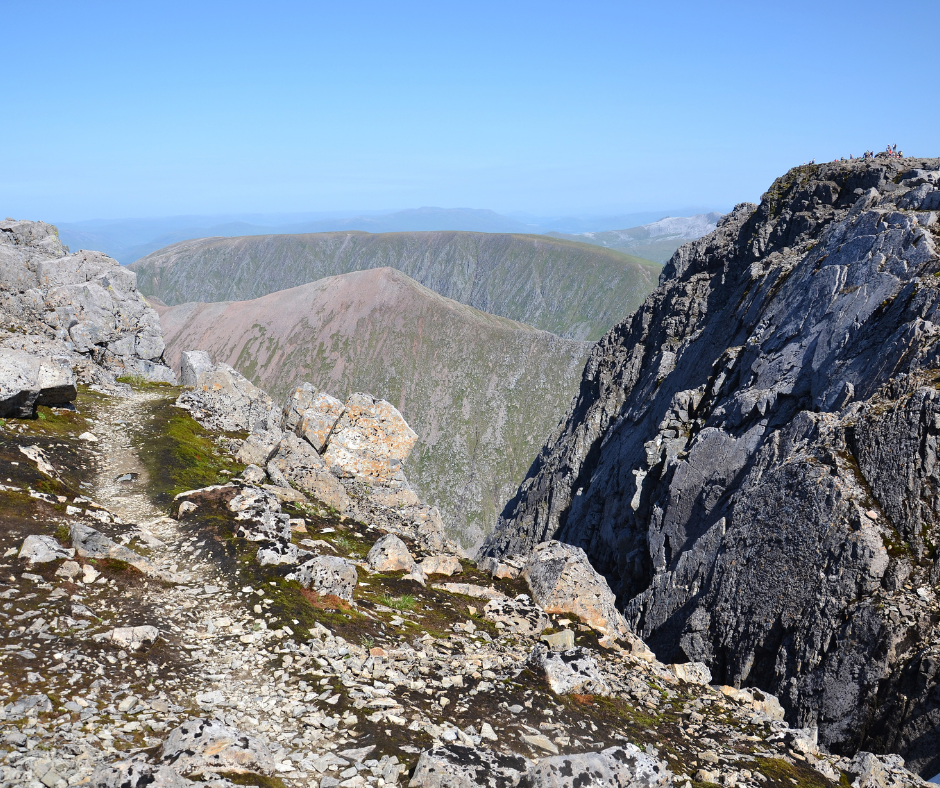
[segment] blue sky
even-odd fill
[[[607,213],[695,205],[723,208],[758,197],[778,173],[810,159],[822,160],[896,142],[909,155],[940,155],[940,92],[935,81],[940,58],[928,32],[940,24],[940,2],[918,2],[596,2],[217,3],[194,0],[185,3],[5,2],[0,68],[5,84],[1,127],[0,214],[62,221],[130,216],[466,206],[540,214]]]

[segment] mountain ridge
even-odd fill
[[[177,368],[182,350],[207,350],[216,362],[226,362],[279,398],[304,380],[341,399],[356,391],[367,391],[393,403],[420,435],[408,465],[408,474],[422,498],[439,507],[451,533],[469,547],[491,529],[499,510],[523,477],[534,452],[558,421],[575,390],[590,344],[567,340],[509,319],[485,313],[430,290],[395,269],[385,267],[329,277],[247,301],[193,303],[158,308],[170,363]]]
[[[332,275],[386,266],[396,268],[430,289],[456,301],[578,341],[595,339],[642,302],[661,270],[658,264],[599,247],[534,235],[439,232],[370,234],[357,231],[319,234],[255,236],[184,241],[145,257],[129,267],[138,274],[141,291],[171,305],[193,300],[203,301],[240,300],[254,298]]]

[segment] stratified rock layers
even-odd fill
[[[712,234],[680,249],[665,268],[658,288],[638,311],[608,333],[592,353],[568,415],[546,444],[482,552],[495,556],[528,552],[536,542],[554,538],[580,546],[609,581],[629,622],[665,662],[704,661],[720,683],[761,687],[780,696],[792,724],[820,726],[821,741],[838,751],[869,749],[900,752],[913,767],[931,775],[940,769],[937,600],[940,487],[936,458],[940,408],[936,384],[940,370],[940,266],[936,209],[940,204],[940,160],[875,160],[795,168],[774,183],[759,206],[740,204]]]

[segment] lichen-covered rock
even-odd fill
[[[447,745],[422,752],[409,784],[410,788],[515,788],[528,766],[524,758],[485,749],[459,745]]]
[[[528,595],[521,594],[513,599],[494,599],[487,603],[483,609],[484,618],[496,624],[500,624],[512,632],[526,636],[535,637],[548,627],[550,622],[548,617],[544,611],[534,603]]]
[[[932,545],[940,544],[940,467],[936,462],[940,401],[935,387],[940,331],[940,228],[933,210],[940,159],[879,159],[797,167],[776,181],[757,205],[739,204],[711,235],[682,247],[663,270],[658,291],[599,342],[588,361],[578,395],[482,552],[495,556],[528,552],[538,542],[554,538],[581,547],[610,584],[632,626],[666,662],[705,661],[721,684],[759,687],[779,698],[794,725],[819,727],[823,745],[841,751],[895,749],[917,770],[940,769],[940,684],[935,607],[917,591],[940,582],[940,563]]]
[[[340,512],[350,511],[351,503],[345,489],[338,479],[328,470],[323,460],[312,446],[292,433],[284,433],[277,447],[276,452],[268,463],[269,473],[273,469],[287,482]]]
[[[159,755],[160,763],[172,766],[174,770],[185,776],[215,771],[270,773],[274,771],[275,765],[269,746],[261,739],[233,728],[217,720],[204,718],[189,721],[171,731],[162,745]]]
[[[193,784],[168,766],[151,764],[138,760],[126,760],[108,764],[99,764],[91,776],[88,785],[92,788],[189,788]]]
[[[334,595],[348,602],[353,602],[353,594],[358,581],[358,576],[355,565],[346,559],[333,556],[318,556],[302,563],[287,578],[296,580],[305,588],[311,589],[322,595]]]
[[[449,555],[435,555],[424,558],[418,565],[423,575],[442,574],[440,575],[450,576],[462,571],[462,566],[459,559],[455,556]]]
[[[411,572],[415,566],[415,562],[406,545],[401,539],[393,534],[387,534],[376,541],[365,558],[372,569],[378,572],[389,572],[400,571]]]
[[[305,383],[294,389],[289,395],[283,409],[283,429],[292,431],[309,442],[319,453],[323,453],[332,430],[343,412],[343,403],[326,393],[318,391],[309,383]]]
[[[573,615],[611,641],[618,639],[630,639],[632,634],[621,613],[616,607],[615,598],[604,577],[597,573],[591,565],[583,549],[555,541],[538,544],[531,553],[525,566],[523,574],[538,605],[548,613]]]
[[[240,462],[247,465],[265,466],[278,451],[283,435],[280,429],[252,432],[243,442],[236,454],[236,459]]]
[[[350,396],[345,403],[342,415],[333,428],[324,456],[326,463],[336,474],[356,477],[372,482],[380,482],[392,478],[400,469],[417,439],[417,434],[412,430],[396,408],[389,403],[366,394],[357,393]]]
[[[610,696],[611,690],[600,671],[596,661],[589,650],[577,647],[564,651],[551,651],[545,644],[539,643],[534,648],[529,659],[529,663],[544,674],[553,692],[557,694],[584,694]]]
[[[519,788],[582,788],[587,785],[593,788],[671,788],[675,783],[667,764],[641,750],[633,744],[628,743],[601,751],[567,755],[560,755],[544,758],[530,768],[519,784]]]
[[[229,432],[262,432],[280,427],[280,413],[268,395],[231,367],[221,364],[201,373],[193,389],[184,391],[177,400],[178,405],[188,410],[197,421],[213,429]]]

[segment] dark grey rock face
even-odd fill
[[[821,741],[839,753],[865,749],[900,752],[912,767],[930,775],[940,770],[940,711],[938,621],[940,482],[936,456],[940,422],[937,382],[940,375],[940,231],[933,205],[940,199],[940,159],[875,160],[797,167],[775,182],[759,205],[739,204],[711,235],[682,247],[665,268],[658,288],[640,309],[609,332],[592,353],[568,415],[545,446],[481,552],[494,557],[528,552],[537,542],[555,538],[581,547],[608,580],[628,621],[665,662],[704,661],[720,683],[759,687],[780,697],[790,722],[801,727],[819,724]]]

